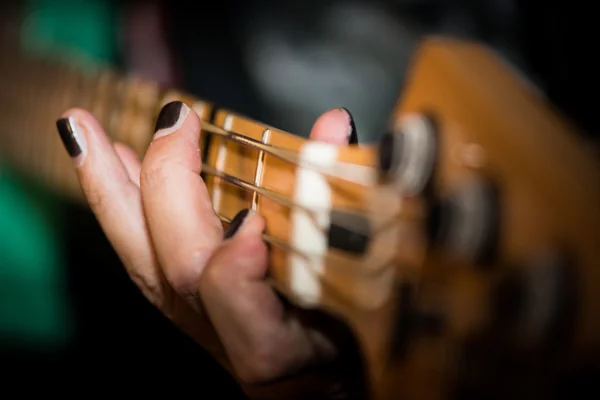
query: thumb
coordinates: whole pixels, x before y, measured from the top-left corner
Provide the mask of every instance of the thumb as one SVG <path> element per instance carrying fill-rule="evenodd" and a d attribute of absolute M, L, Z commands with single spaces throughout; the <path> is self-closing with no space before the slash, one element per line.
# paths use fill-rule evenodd
<path fill-rule="evenodd" d="M 223 241 L 219 250 L 214 254 L 210 264 L 214 266 L 210 269 L 220 269 L 227 270 L 227 274 L 235 274 L 237 280 L 263 280 L 267 271 L 267 248 L 262 238 L 262 234 L 265 228 L 265 220 L 257 213 L 249 209 L 244 209 L 237 214 L 231 221 L 228 228 L 224 233 Z"/>
<path fill-rule="evenodd" d="M 231 311 L 237 314 L 239 310 L 246 310 L 251 307 L 259 306 L 266 302 L 275 301 L 277 298 L 265 281 L 268 265 L 268 255 L 266 245 L 262 239 L 262 233 L 265 227 L 265 223 L 262 217 L 251 210 L 246 209 L 239 212 L 233 219 L 224 235 L 224 240 L 219 248 L 213 254 L 204 272 L 201 276 L 199 286 L 200 294 L 208 309 L 213 302 L 220 307 L 230 307 Z"/>
<path fill-rule="evenodd" d="M 285 318 L 285 309 L 277 294 L 265 280 L 268 266 L 267 259 L 267 248 L 261 237 L 265 226 L 263 218 L 249 210 L 244 210 L 233 219 L 220 247 L 213 255 L 200 279 L 200 294 L 206 310 L 222 342 L 234 369 L 242 381 L 264 381 L 287 373 L 291 367 L 305 364 L 313 355 L 313 343 L 299 323 Z"/>

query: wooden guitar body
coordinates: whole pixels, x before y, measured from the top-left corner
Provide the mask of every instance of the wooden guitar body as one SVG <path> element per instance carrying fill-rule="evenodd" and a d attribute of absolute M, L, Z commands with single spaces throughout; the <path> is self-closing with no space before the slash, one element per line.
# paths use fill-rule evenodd
<path fill-rule="evenodd" d="M 475 394 L 477 398 L 511 398 L 552 396 L 556 382 L 584 363 L 597 359 L 600 328 L 599 292 L 597 286 L 600 282 L 600 170 L 592 149 L 577 133 L 535 90 L 498 57 L 481 45 L 434 38 L 421 48 L 393 121 L 400 121 L 403 115 L 416 113 L 429 115 L 434 120 L 436 157 L 429 188 L 417 196 L 429 206 L 428 248 L 417 284 L 411 285 L 412 301 L 402 309 L 418 314 L 406 325 L 402 355 L 395 358 L 385 386 L 386 398 L 446 398 L 455 395 Z"/>
<path fill-rule="evenodd" d="M 26 61 L 1 61 L 0 72 L 16 76 L 4 93 L 14 98 L 0 110 L 3 127 L 0 146 L 3 156 L 20 169 L 34 175 L 59 192 L 82 199 L 69 159 L 53 129 L 58 114 L 72 106 L 86 107 L 96 115 L 114 139 L 130 144 L 142 156 L 151 139 L 153 122 L 162 104 L 180 98 L 194 108 L 205 123 L 201 146 L 205 165 L 203 171 L 216 212 L 226 224 L 241 208 L 253 207 L 267 219 L 265 239 L 271 246 L 271 280 L 275 288 L 300 307 L 322 309 L 345 321 L 354 332 L 365 360 L 365 369 L 374 399 L 443 399 L 475 394 L 479 397 L 496 398 L 550 395 L 553 388 L 547 383 L 564 376 L 598 353 L 600 341 L 600 255 L 600 179 L 598 162 L 579 136 L 524 80 L 481 44 L 432 37 L 421 44 L 387 133 L 381 142 L 341 148 L 311 142 L 174 90 L 164 90 L 151 83 L 104 71 L 85 74 L 51 64 L 34 67 Z M 31 95 L 52 99 L 30 119 L 17 118 L 32 111 L 24 87 L 35 88 Z"/>

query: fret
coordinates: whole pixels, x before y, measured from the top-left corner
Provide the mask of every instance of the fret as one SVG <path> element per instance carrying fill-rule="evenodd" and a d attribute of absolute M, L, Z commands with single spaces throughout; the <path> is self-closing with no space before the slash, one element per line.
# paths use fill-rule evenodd
<path fill-rule="evenodd" d="M 211 143 L 207 158 L 204 162 L 220 171 L 232 175 L 246 182 L 253 183 L 257 181 L 257 167 L 260 158 L 259 151 L 221 137 L 213 137 Z M 233 218 L 238 211 L 244 208 L 252 208 L 254 199 L 259 201 L 253 192 L 229 184 L 217 177 L 208 177 L 207 183 L 213 198 L 213 205 L 218 213 L 228 218 Z M 265 126 L 225 110 L 218 110 L 215 115 L 214 121 L 215 125 L 229 131 L 235 131 L 245 136 L 259 141 L 264 139 Z"/>
<path fill-rule="evenodd" d="M 226 156 L 226 148 L 227 142 L 222 138 L 220 138 L 211 142 L 211 148 L 208 149 L 209 155 L 208 163 L 220 171 L 224 171 L 225 160 Z M 210 183 L 208 188 L 212 199 L 212 203 L 216 213 L 220 215 L 224 215 L 221 209 L 222 180 L 219 178 L 214 176 L 210 178 Z M 215 117 L 215 124 L 225 129 L 230 129 L 231 119 L 229 116 L 225 116 L 223 121 L 220 124 Z M 231 219 L 233 217 L 227 216 Z"/>
<path fill-rule="evenodd" d="M 258 154 L 254 183 L 255 187 L 261 187 L 264 168 L 265 152 L 261 150 Z M 258 204 L 259 196 L 258 191 L 253 193 L 251 208 L 255 211 L 259 210 Z M 263 131 L 261 142 L 266 145 L 269 144 L 271 130 L 267 128 Z"/>

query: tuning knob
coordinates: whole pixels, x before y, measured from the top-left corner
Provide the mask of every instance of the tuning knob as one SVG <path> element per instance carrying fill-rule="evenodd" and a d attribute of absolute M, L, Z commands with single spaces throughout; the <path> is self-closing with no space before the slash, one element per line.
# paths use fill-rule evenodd
<path fill-rule="evenodd" d="M 436 131 L 434 122 L 430 117 L 419 114 L 410 114 L 400 118 L 394 131 L 386 133 L 382 138 L 379 145 L 379 169 L 381 178 L 397 187 L 403 196 L 416 196 L 424 190 L 431 179 L 436 159 Z"/>
<path fill-rule="evenodd" d="M 499 230 L 499 198 L 497 189 L 491 180 L 475 175 L 464 180 L 448 195 L 438 200 L 433 200 L 430 204 L 428 222 L 428 233 L 431 244 L 439 246 L 463 259 L 469 260 L 481 265 L 492 260 L 497 243 Z"/>

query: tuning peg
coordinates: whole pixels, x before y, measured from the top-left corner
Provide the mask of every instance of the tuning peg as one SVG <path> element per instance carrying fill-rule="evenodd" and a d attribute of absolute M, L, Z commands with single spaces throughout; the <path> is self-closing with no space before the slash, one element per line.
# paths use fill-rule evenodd
<path fill-rule="evenodd" d="M 500 208 L 498 191 L 494 183 L 490 180 L 478 175 L 471 175 L 463 181 L 447 195 L 430 201 L 427 228 L 430 243 L 435 246 L 439 246 L 464 260 L 478 264 L 486 264 L 493 259 L 498 238 L 500 218 Z"/>
<path fill-rule="evenodd" d="M 420 114 L 409 114 L 399 119 L 394 131 L 386 133 L 382 138 L 379 144 L 379 172 L 382 179 L 397 187 L 403 196 L 411 197 L 418 195 L 424 191 L 431 179 L 436 161 L 436 146 L 437 134 L 434 120 L 428 116 Z"/>

